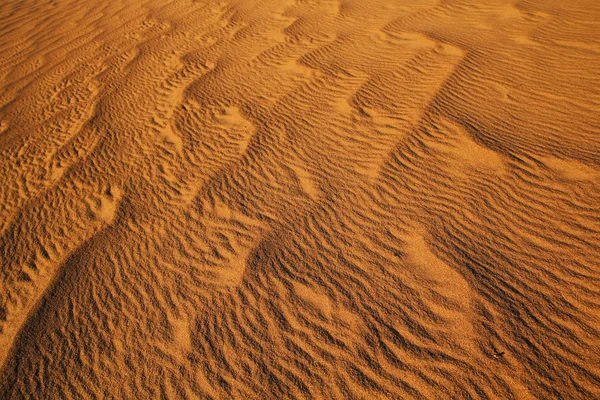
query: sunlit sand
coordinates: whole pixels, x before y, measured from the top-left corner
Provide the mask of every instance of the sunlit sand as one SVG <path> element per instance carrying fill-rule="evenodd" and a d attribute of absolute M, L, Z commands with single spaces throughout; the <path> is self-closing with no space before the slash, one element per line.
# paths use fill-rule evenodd
<path fill-rule="evenodd" d="M 278 1 L 146 0 L 8 0 L 0 6 L 0 399 L 600 399 L 600 2 L 593 0 L 282 0 Z"/>

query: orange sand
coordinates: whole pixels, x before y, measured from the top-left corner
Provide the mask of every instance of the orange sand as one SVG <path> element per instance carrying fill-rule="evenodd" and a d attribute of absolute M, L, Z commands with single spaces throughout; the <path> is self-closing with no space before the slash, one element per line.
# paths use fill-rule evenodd
<path fill-rule="evenodd" d="M 0 3 L 0 399 L 77 399 L 598 399 L 600 395 L 600 5 L 597 0 L 224 0 L 25 0 Z"/>

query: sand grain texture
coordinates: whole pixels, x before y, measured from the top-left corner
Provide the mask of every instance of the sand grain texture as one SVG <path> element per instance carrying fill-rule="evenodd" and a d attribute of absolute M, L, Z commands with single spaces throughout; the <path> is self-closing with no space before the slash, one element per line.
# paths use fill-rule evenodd
<path fill-rule="evenodd" d="M 600 398 L 600 5 L 596 0 L 196 0 L 25 0 L 0 3 L 0 399 L 81 399 L 88 398 L 145 399 L 595 399 Z"/>

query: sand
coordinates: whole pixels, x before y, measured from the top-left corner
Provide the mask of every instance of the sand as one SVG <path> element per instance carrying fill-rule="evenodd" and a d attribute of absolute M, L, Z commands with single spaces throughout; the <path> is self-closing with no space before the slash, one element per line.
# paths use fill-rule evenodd
<path fill-rule="evenodd" d="M 595 0 L 92 0 L 25 0 L 0 3 L 0 399 L 600 399 L 600 3 Z"/>

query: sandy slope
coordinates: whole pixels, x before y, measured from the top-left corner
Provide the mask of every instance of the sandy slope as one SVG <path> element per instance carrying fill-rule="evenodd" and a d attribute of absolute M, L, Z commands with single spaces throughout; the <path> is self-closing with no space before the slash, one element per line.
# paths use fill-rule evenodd
<path fill-rule="evenodd" d="M 600 399 L 600 3 L 595 0 L 243 0 L 223 1 L 201 0 L 25 0 L 0 3 L 0 398 L 79 399 L 83 398 L 346 399 L 406 398 Z"/>

